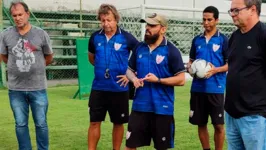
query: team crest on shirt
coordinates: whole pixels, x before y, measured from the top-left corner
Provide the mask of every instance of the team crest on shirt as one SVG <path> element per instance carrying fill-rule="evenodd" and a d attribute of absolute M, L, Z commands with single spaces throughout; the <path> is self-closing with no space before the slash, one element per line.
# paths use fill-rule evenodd
<path fill-rule="evenodd" d="M 123 44 L 118 43 L 114 43 L 114 48 L 116 51 L 120 49 L 122 45 Z"/>
<path fill-rule="evenodd" d="M 219 51 L 220 45 L 214 44 L 213 44 L 213 50 L 215 53 L 218 49 Z"/>
<path fill-rule="evenodd" d="M 142 54 L 141 55 L 140 53 L 139 58 L 142 58 Z"/>
<path fill-rule="evenodd" d="M 101 46 L 101 43 L 98 43 L 98 46 Z"/>
<path fill-rule="evenodd" d="M 126 136 L 127 141 L 130 137 L 131 135 L 131 132 L 127 131 Z"/>
<path fill-rule="evenodd" d="M 192 110 L 190 110 L 189 115 L 190 118 L 192 118 L 194 114 L 194 111 Z"/>
<path fill-rule="evenodd" d="M 159 55 L 157 53 L 156 59 L 156 63 L 159 64 L 164 60 L 165 56 Z"/>

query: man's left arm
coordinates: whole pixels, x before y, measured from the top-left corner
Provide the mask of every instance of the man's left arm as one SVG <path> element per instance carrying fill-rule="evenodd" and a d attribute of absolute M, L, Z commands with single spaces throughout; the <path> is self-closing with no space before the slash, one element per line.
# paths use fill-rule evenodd
<path fill-rule="evenodd" d="M 45 62 L 46 66 L 52 63 L 53 59 L 53 52 L 50 39 L 49 34 L 48 36 L 47 32 L 44 31 L 44 37 L 42 49 L 44 54 Z"/>
<path fill-rule="evenodd" d="M 127 47 L 130 52 L 131 55 L 130 54 L 130 58 L 132 54 L 133 53 L 133 49 L 137 46 L 139 42 L 132 34 L 128 33 L 125 34 L 126 38 L 128 47 Z M 125 74 L 119 75 L 118 74 L 117 78 L 121 78 L 116 82 L 119 83 L 121 82 L 120 86 L 124 86 L 125 87 L 128 83 L 129 81 L 126 75 L 126 72 Z M 128 61 L 130 59 L 129 57 Z"/>
<path fill-rule="evenodd" d="M 128 48 L 131 52 L 134 48 L 135 50 L 135 48 L 139 43 L 139 42 L 132 34 L 128 33 L 127 38 L 126 36 L 128 43 L 127 41 L 128 45 Z"/>
<path fill-rule="evenodd" d="M 53 59 L 53 54 L 47 54 L 49 55 L 44 55 L 45 58 L 45 62 L 46 66 L 52 63 Z"/>
<path fill-rule="evenodd" d="M 224 59 L 225 64 L 223 66 L 217 67 L 211 64 L 211 68 L 212 66 L 211 70 L 209 70 L 206 74 L 206 78 L 208 78 L 218 73 L 227 72 L 228 70 L 228 62 L 227 64 L 228 60 L 229 49 L 228 46 L 228 38 L 225 36 L 223 36 L 222 54 Z"/>
<path fill-rule="evenodd" d="M 185 72 L 183 72 L 185 71 L 181 72 L 173 76 L 174 77 L 162 78 L 160 79 L 160 83 L 165 85 L 174 86 L 183 86 L 185 83 Z"/>
<path fill-rule="evenodd" d="M 4 33 L 2 33 L 4 32 L 0 33 L 0 55 L 1 61 L 2 61 L 7 64 L 8 60 L 8 49 L 4 41 Z"/>

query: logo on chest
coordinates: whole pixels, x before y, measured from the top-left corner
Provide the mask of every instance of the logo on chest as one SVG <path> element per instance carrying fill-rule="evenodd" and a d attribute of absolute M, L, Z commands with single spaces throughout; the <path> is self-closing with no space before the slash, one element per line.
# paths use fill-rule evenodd
<path fill-rule="evenodd" d="M 219 50 L 220 46 L 221 45 L 215 44 L 213 44 L 213 51 L 215 52 Z"/>
<path fill-rule="evenodd" d="M 118 43 L 114 43 L 114 48 L 116 51 L 120 49 L 122 45 L 123 44 Z"/>
<path fill-rule="evenodd" d="M 198 46 L 198 49 L 201 49 L 201 46 Z"/>
<path fill-rule="evenodd" d="M 159 55 L 157 53 L 156 59 L 156 63 L 159 64 L 164 60 L 165 56 Z"/>
<path fill-rule="evenodd" d="M 250 50 L 253 48 L 251 46 L 247 46 L 247 49 Z"/>

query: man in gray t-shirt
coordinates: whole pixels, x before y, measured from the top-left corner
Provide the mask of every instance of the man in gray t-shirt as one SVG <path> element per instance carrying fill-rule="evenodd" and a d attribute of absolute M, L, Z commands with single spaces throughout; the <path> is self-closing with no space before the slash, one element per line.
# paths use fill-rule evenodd
<path fill-rule="evenodd" d="M 38 150 L 47 150 L 49 147 L 49 142 L 47 122 L 47 118 L 46 116 L 48 108 L 48 102 L 46 90 L 47 86 L 46 79 L 46 73 L 45 69 L 46 65 L 50 64 L 53 58 L 53 52 L 51 46 L 50 39 L 47 33 L 43 30 L 30 24 L 28 20 L 30 15 L 28 7 L 24 2 L 12 2 L 10 8 L 10 12 L 16 26 L 5 29 L 0 35 L 0 54 L 3 61 L 7 64 L 9 96 L 10 104 L 13 112 L 16 124 L 16 132 L 19 148 L 20 149 L 32 149 L 31 144 L 28 126 L 29 106 L 31 109 L 36 129 L 36 137 Z"/>
<path fill-rule="evenodd" d="M 45 68 L 46 64 L 45 60 L 45 56 L 52 54 L 52 51 L 48 34 L 43 30 L 37 27 L 32 26 L 30 30 L 24 35 L 20 35 L 17 31 L 16 27 L 10 27 L 3 31 L 1 35 L 1 45 L 0 54 L 8 56 L 7 66 L 8 74 L 8 87 L 10 90 L 25 91 L 32 91 L 46 89 L 46 77 Z"/>

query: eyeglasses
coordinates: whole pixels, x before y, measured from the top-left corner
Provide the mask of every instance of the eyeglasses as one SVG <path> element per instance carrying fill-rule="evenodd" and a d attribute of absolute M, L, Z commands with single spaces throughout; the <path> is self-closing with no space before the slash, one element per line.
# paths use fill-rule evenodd
<path fill-rule="evenodd" d="M 244 10 L 245 9 L 250 8 L 248 7 L 245 7 L 241 8 L 236 8 L 228 10 L 228 14 L 231 16 L 234 15 L 238 15 L 240 11 Z"/>

